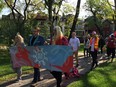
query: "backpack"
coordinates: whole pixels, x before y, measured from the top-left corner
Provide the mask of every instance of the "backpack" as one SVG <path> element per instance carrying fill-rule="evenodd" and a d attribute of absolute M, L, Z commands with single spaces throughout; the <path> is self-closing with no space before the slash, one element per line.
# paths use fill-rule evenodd
<path fill-rule="evenodd" d="M 72 77 L 80 77 L 78 70 L 76 67 L 73 67 L 71 72 L 67 73 L 65 73 L 65 78 L 68 79 Z"/>

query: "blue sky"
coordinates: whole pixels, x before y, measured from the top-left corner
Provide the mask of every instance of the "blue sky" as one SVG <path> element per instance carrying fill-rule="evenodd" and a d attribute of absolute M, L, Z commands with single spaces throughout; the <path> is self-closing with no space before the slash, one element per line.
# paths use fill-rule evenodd
<path fill-rule="evenodd" d="M 87 1 L 85 0 L 81 0 L 81 6 L 80 11 L 79 18 L 83 18 L 82 19 L 86 18 L 86 16 L 87 16 L 91 13 L 86 12 L 84 8 L 83 9 L 84 3 Z M 0 13 L 0 18 L 1 16 L 1 15 L 5 15 L 9 14 L 9 10 L 7 9 L 5 9 Z M 71 3 L 69 4 L 72 4 L 75 8 L 76 6 L 77 0 L 68 0 L 67 1 Z M 108 0 L 112 2 L 115 0 Z"/>

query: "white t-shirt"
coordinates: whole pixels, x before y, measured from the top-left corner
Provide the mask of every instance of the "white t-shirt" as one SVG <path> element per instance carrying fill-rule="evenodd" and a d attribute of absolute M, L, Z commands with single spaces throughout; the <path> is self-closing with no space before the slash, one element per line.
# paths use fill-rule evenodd
<path fill-rule="evenodd" d="M 79 46 L 80 46 L 80 40 L 76 37 L 74 38 L 70 38 L 69 43 L 69 47 L 70 45 L 73 49 L 73 51 L 77 51 Z"/>
<path fill-rule="evenodd" d="M 94 51 L 94 47 L 95 39 L 95 38 L 92 39 L 91 50 L 92 51 Z"/>

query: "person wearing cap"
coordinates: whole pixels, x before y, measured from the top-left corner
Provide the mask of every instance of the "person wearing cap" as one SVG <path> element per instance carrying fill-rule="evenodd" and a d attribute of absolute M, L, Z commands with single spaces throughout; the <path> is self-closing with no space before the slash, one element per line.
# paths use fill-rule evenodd
<path fill-rule="evenodd" d="M 39 46 L 44 45 L 45 40 L 44 39 L 43 37 L 39 35 L 40 29 L 39 27 L 34 27 L 34 29 L 32 31 L 32 36 L 30 36 L 28 46 Z M 34 74 L 32 83 L 36 83 L 37 81 L 41 81 L 40 76 L 40 72 L 39 65 L 37 63 L 34 67 Z"/>
<path fill-rule="evenodd" d="M 97 36 L 96 31 L 93 31 L 92 33 L 92 37 L 90 39 L 90 51 L 92 59 L 92 63 L 91 70 L 95 67 L 97 67 L 98 65 L 97 56 L 98 48 L 99 38 Z M 97 66 L 95 66 L 95 65 L 96 65 Z"/>
<path fill-rule="evenodd" d="M 111 56 L 112 60 L 111 61 L 112 63 L 115 56 L 115 52 L 116 40 L 113 34 L 110 36 L 109 37 L 106 44 L 107 46 L 107 51 L 108 61 L 110 58 L 111 53 L 112 54 L 112 58 Z"/>

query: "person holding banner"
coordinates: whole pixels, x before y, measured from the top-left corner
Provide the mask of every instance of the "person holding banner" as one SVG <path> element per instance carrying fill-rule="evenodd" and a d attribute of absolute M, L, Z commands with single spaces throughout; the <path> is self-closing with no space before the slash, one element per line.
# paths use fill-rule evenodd
<path fill-rule="evenodd" d="M 60 27 L 59 26 L 55 26 L 54 31 L 54 39 L 53 44 L 56 45 L 68 45 L 68 41 L 66 37 L 65 38 L 62 32 Z M 54 77 L 55 78 L 57 83 L 57 87 L 61 87 L 62 77 L 62 72 L 58 71 L 50 71 L 50 72 Z"/>
<path fill-rule="evenodd" d="M 34 29 L 32 31 L 32 36 L 30 36 L 29 43 L 28 45 L 31 46 L 36 46 L 34 47 L 44 45 L 45 40 L 44 39 L 43 37 L 39 35 L 40 29 L 39 27 L 34 27 Z M 37 81 L 41 81 L 43 79 L 40 79 L 40 71 L 39 67 L 40 67 L 37 63 L 34 67 L 34 74 L 32 83 L 36 83 Z"/>
<path fill-rule="evenodd" d="M 18 47 L 16 48 L 20 47 L 24 47 L 24 40 L 22 36 L 18 33 L 17 34 L 15 37 L 14 42 L 14 46 Z M 12 66 L 13 70 L 17 73 L 17 81 L 18 81 L 22 80 L 21 73 L 22 75 L 22 70 L 21 66 L 19 67 L 13 67 L 13 63 Z M 12 63 L 14 62 L 12 61 L 11 61 Z"/>

